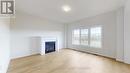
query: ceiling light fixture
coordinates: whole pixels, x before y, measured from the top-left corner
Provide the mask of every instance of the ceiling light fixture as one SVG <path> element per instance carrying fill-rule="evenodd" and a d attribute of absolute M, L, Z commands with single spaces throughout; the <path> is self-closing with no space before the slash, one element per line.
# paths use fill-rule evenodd
<path fill-rule="evenodd" d="M 67 12 L 71 11 L 71 7 L 69 5 L 65 5 L 62 7 L 63 11 Z"/>

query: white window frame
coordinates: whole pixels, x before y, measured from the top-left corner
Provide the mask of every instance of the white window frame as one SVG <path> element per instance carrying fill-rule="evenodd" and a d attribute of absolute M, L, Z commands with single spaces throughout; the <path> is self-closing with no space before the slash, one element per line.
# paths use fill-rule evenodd
<path fill-rule="evenodd" d="M 80 45 L 80 29 L 73 29 L 72 34 L 72 45 Z M 74 36 L 74 32 L 75 30 L 79 30 L 79 44 L 74 43 L 74 39 L 73 41 Z"/>
<path fill-rule="evenodd" d="M 92 48 L 102 48 L 103 46 L 103 27 L 101 26 L 93 26 L 91 27 L 90 28 L 90 37 L 89 41 L 90 39 L 89 43 L 90 41 L 89 46 Z M 101 43 L 101 46 L 100 47 L 92 46 L 91 45 L 91 29 L 93 28 L 97 28 L 95 27 L 100 27 L 101 29 L 101 41 L 100 39 Z"/>
<path fill-rule="evenodd" d="M 84 46 L 91 48 L 103 48 L 103 27 L 100 25 L 95 25 L 97 26 L 92 26 L 84 28 L 80 28 L 74 29 L 72 31 L 72 45 L 77 46 L 81 46 L 79 45 Z M 101 47 L 97 47 L 91 46 L 91 29 L 93 28 L 97 28 L 95 27 L 100 27 L 101 29 Z M 82 45 L 81 42 L 81 30 L 83 29 L 88 29 L 88 45 Z M 73 31 L 75 30 L 79 29 L 77 30 L 79 30 L 79 44 L 74 44 L 73 41 L 73 34 L 74 36 Z"/>
<path fill-rule="evenodd" d="M 80 31 L 80 45 L 85 46 L 89 46 L 89 28 L 81 28 Z M 88 40 L 87 38 L 88 44 L 86 45 L 81 43 L 82 38 L 81 40 L 82 36 L 82 30 L 83 30 L 86 29 L 88 30 L 88 38 L 87 36 Z"/>

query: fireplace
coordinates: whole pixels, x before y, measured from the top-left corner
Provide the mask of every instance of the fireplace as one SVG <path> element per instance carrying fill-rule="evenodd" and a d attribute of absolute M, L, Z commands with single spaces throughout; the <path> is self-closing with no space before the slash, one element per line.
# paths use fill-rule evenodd
<path fill-rule="evenodd" d="M 54 37 L 55 38 L 51 37 L 47 37 L 45 38 L 44 36 L 42 39 L 41 37 L 41 41 L 40 39 L 41 43 L 40 46 L 41 44 L 40 50 L 40 54 L 43 55 L 48 54 L 46 53 L 56 52 L 57 51 L 58 53 L 59 49 L 59 44 L 58 39 Z"/>
<path fill-rule="evenodd" d="M 55 41 L 48 41 L 50 42 L 45 42 L 45 54 L 52 52 L 54 52 L 56 48 L 56 46 L 54 45 L 56 45 Z"/>

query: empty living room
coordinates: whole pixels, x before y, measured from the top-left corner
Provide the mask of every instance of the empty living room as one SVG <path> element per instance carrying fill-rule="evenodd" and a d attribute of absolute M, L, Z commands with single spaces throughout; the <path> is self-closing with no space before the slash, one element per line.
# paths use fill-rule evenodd
<path fill-rule="evenodd" d="M 130 73 L 130 0 L 0 0 L 0 73 Z"/>

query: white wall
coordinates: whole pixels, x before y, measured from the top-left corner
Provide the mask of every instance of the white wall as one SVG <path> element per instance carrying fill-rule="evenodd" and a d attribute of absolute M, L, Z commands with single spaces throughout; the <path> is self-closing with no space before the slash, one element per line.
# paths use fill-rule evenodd
<path fill-rule="evenodd" d="M 32 41 L 34 40 L 31 40 L 35 37 L 54 37 L 58 38 L 59 43 L 60 43 L 59 47 L 62 48 L 64 48 L 64 25 L 59 23 L 53 22 L 51 22 L 42 18 L 41 18 L 27 14 L 19 12 L 17 12 L 16 16 L 16 20 L 15 18 L 11 26 L 11 57 L 14 58 L 22 57 L 37 53 L 38 53 L 38 52 L 37 48 L 33 47 L 34 46 Z"/>
<path fill-rule="evenodd" d="M 124 58 L 125 62 L 130 64 L 130 0 L 127 0 L 127 1 L 125 5 L 125 13 L 124 20 L 125 18 L 124 25 Z"/>
<path fill-rule="evenodd" d="M 116 33 L 117 31 L 117 36 L 116 41 L 117 39 L 116 44 L 117 47 L 116 52 L 116 60 L 120 61 L 124 61 L 124 7 L 121 7 L 121 8 L 117 10 L 117 23 L 116 27 L 117 25 L 116 29 L 117 27 Z"/>
<path fill-rule="evenodd" d="M 109 57 L 115 58 L 116 56 L 116 26 L 117 20 L 116 22 L 117 14 L 116 16 L 117 12 L 116 11 L 112 11 L 112 12 L 105 13 L 103 14 L 88 18 L 75 22 L 68 24 L 68 38 L 67 36 L 68 40 L 68 48 L 71 48 L 79 50 L 88 52 L 97 54 Z M 100 49 L 91 48 L 83 46 L 75 46 L 70 43 L 72 43 L 71 39 L 72 41 L 71 37 L 72 38 L 71 34 L 73 29 L 78 28 L 82 28 L 96 26 L 94 25 L 98 26 L 96 25 L 101 25 L 103 28 L 103 47 Z"/>
<path fill-rule="evenodd" d="M 5 18 L 1 17 L 0 20 L 0 73 L 6 73 L 10 59 L 10 34 L 9 30 L 10 18 Z"/>

